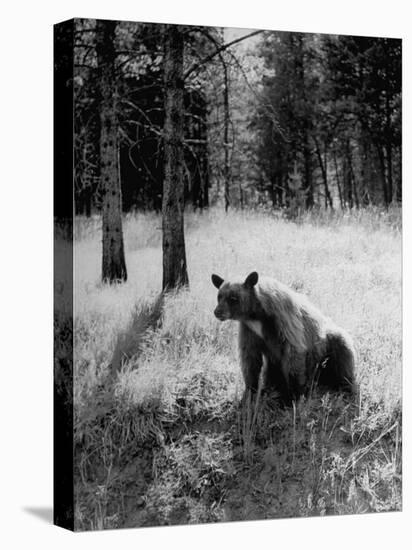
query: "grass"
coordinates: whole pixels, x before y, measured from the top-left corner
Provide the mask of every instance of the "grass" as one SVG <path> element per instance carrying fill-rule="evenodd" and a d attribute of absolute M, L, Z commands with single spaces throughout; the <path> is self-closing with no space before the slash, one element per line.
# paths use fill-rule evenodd
<path fill-rule="evenodd" d="M 161 282 L 161 220 L 154 214 L 126 215 L 124 226 L 128 280 L 124 285 L 107 286 L 100 283 L 100 221 L 76 219 L 75 281 L 75 352 L 74 373 L 76 526 L 77 530 L 383 511 L 401 509 L 401 243 L 399 211 L 370 209 L 344 214 L 311 213 L 293 222 L 266 212 L 229 212 L 213 209 L 206 213 L 189 213 L 185 222 L 190 289 L 158 299 Z M 274 396 L 260 396 L 256 401 L 242 400 L 243 384 L 237 357 L 235 323 L 220 323 L 212 316 L 217 294 L 209 279 L 213 271 L 224 277 L 247 274 L 253 270 L 275 277 L 309 296 L 312 301 L 353 335 L 358 353 L 357 376 L 360 388 L 358 404 L 350 404 L 340 395 L 314 393 L 291 408 L 281 409 Z"/>

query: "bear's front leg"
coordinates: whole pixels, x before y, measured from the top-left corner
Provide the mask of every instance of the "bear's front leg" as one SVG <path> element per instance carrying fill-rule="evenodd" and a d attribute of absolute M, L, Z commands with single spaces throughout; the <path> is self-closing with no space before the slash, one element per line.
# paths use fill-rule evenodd
<path fill-rule="evenodd" d="M 266 377 L 266 384 L 268 388 L 276 389 L 279 393 L 282 400 L 285 404 L 290 404 L 293 398 L 293 394 L 291 388 L 290 372 L 291 348 L 289 342 L 270 341 L 266 342 L 268 353 L 268 361 Z"/>
<path fill-rule="evenodd" d="M 258 391 L 259 379 L 263 363 L 263 357 L 262 353 L 263 343 L 260 337 L 258 336 L 245 325 L 240 322 L 239 341 L 239 348 L 241 367 L 246 389 L 254 392 Z"/>

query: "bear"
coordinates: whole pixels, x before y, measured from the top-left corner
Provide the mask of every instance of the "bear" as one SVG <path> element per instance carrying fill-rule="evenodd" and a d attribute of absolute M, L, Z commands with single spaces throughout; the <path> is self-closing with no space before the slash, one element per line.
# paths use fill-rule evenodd
<path fill-rule="evenodd" d="M 253 393 L 257 391 L 262 371 L 264 389 L 276 389 L 285 404 L 289 404 L 317 385 L 333 391 L 341 391 L 351 394 L 355 394 L 355 350 L 350 336 L 315 307 L 306 297 L 273 278 L 260 277 L 255 270 L 247 276 L 245 280 L 227 281 L 214 273 L 211 277 L 213 285 L 218 289 L 218 304 L 213 313 L 219 321 L 234 320 L 239 322 L 239 348 L 241 368 L 246 388 Z"/>

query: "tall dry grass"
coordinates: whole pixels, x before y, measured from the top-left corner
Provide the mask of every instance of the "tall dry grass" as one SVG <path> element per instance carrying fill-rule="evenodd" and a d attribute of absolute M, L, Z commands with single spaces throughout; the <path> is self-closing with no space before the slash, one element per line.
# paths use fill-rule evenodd
<path fill-rule="evenodd" d="M 293 222 L 265 212 L 232 212 L 212 211 L 186 215 L 186 236 L 190 289 L 166 296 L 161 304 L 162 322 L 156 298 L 161 287 L 161 220 L 154 214 L 126 215 L 124 226 L 128 280 L 124 285 L 107 286 L 100 283 L 100 220 L 76 219 L 75 276 L 75 363 L 76 525 L 80 529 L 195 522 L 400 509 L 401 503 L 401 243 L 399 211 L 364 210 L 350 213 L 311 213 Z M 291 409 L 279 409 L 275 397 L 263 397 L 257 402 L 240 404 L 243 385 L 237 358 L 235 323 L 220 324 L 212 315 L 217 295 L 209 279 L 212 271 L 224 277 L 247 274 L 253 270 L 275 277 L 309 296 L 317 306 L 353 334 L 358 353 L 357 376 L 360 388 L 359 402 L 354 406 L 338 395 L 317 395 L 300 401 Z"/>

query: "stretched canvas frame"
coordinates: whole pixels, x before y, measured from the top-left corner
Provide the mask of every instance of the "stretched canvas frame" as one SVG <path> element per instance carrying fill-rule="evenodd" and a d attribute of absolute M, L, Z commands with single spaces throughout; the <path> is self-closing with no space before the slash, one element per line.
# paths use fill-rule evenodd
<path fill-rule="evenodd" d="M 54 523 L 67 529 L 78 530 L 364 512 L 401 509 L 401 379 L 400 240 L 401 162 L 400 127 L 401 99 L 393 66 L 400 64 L 401 41 L 392 39 L 379 43 L 384 55 L 386 46 L 394 57 L 377 72 L 377 86 L 389 80 L 388 119 L 382 119 L 382 135 L 391 137 L 382 143 L 382 157 L 364 166 L 372 171 L 383 163 L 378 185 L 362 186 L 357 179 L 364 167 L 338 165 L 335 176 L 328 176 L 328 163 L 336 159 L 317 145 L 316 134 L 310 147 L 319 164 L 312 174 L 322 190 L 318 212 L 301 192 L 307 166 L 304 147 L 290 162 L 284 183 L 275 179 L 265 189 L 242 183 L 242 158 L 236 180 L 229 151 L 230 125 L 221 125 L 221 181 L 230 181 L 230 187 L 215 182 L 202 151 L 180 174 L 174 163 L 176 130 L 153 120 L 160 139 L 170 140 L 171 159 L 162 172 L 149 175 L 162 192 L 162 181 L 172 174 L 172 191 L 186 176 L 192 183 L 186 235 L 193 231 L 183 273 L 179 251 L 186 243 L 176 240 L 175 211 L 155 192 L 146 206 L 137 196 L 123 198 L 138 214 L 125 214 L 126 236 L 147 226 L 152 234 L 148 240 L 135 246 L 104 248 L 97 268 L 96 255 L 102 203 L 112 212 L 122 204 L 116 193 L 100 196 L 92 223 L 84 224 L 92 199 L 86 194 L 95 184 L 79 189 L 76 175 L 85 143 L 78 144 L 78 89 L 97 76 L 76 69 L 76 47 L 87 57 L 94 44 L 77 39 L 91 31 L 86 20 L 72 20 L 55 25 L 54 151 L 55 279 L 54 480 Z M 315 394 L 282 407 L 275 396 L 241 401 L 243 386 L 232 329 L 218 325 L 213 316 L 211 273 L 216 270 L 224 277 L 243 276 L 262 265 L 264 256 L 272 275 L 305 294 L 337 321 L 351 320 L 336 280 L 342 280 L 342 293 L 358 283 L 362 300 L 359 323 L 353 322 L 360 393 L 355 404 L 339 394 Z M 98 321 L 105 316 L 100 290 L 112 308 L 118 294 L 118 324 L 108 351 L 88 356 L 87 342 L 100 338 Z M 113 156 L 106 150 L 100 120 L 100 164 L 89 181 L 113 178 Z M 163 239 L 173 242 L 179 262 L 160 263 L 161 215 L 140 214 L 146 208 L 155 211 L 163 208 Z M 182 92 L 179 101 L 199 120 L 203 115 L 201 100 L 202 82 L 195 82 L 189 95 Z M 121 289 L 126 275 L 132 289 L 137 288 L 136 275 L 149 290 L 139 295 L 137 314 Z M 218 138 L 203 122 L 186 141 L 189 149 Z M 220 58 L 219 41 L 213 47 L 184 70 L 187 78 L 213 55 Z M 154 89 L 153 110 L 160 110 L 174 76 L 172 71 L 164 80 L 165 90 Z M 340 275 L 324 274 L 320 257 L 329 268 L 328 254 L 342 262 L 336 268 Z M 341 197 L 339 174 L 346 174 L 352 186 L 349 195 Z M 304 236 L 304 226 L 313 238 L 331 240 L 317 251 Z M 373 62 L 365 52 L 359 76 L 367 78 Z M 122 179 L 130 182 L 121 148 L 117 145 Z M 90 296 L 99 301 L 101 310 L 88 311 L 83 307 Z M 94 250 L 90 257 L 82 236 L 90 230 Z M 209 265 L 205 261 L 204 239 L 213 243 Z M 110 105 L 113 95 L 99 96 L 95 106 Z M 183 372 L 171 382 L 166 371 L 171 366 Z M 137 249 L 156 250 L 142 255 L 143 266 L 133 256 Z M 116 220 L 122 217 L 121 207 L 116 219 L 107 222 L 115 235 L 119 232 Z M 113 274 L 109 259 L 116 255 L 121 269 Z M 345 203 L 342 216 L 333 215 L 331 206 Z M 150 378 L 151 371 L 165 377 L 161 384 Z M 243 128 L 241 118 L 230 121 L 231 126 Z M 229 248 L 223 250 L 221 231 L 229 241 Z M 389 483 L 383 474 L 385 467 L 393 473 Z M 105 67 L 107 48 L 101 50 L 100 59 Z M 87 264 L 94 264 L 92 277 L 88 281 Z M 163 59 L 150 60 L 156 72 Z M 102 454 L 95 464 L 89 457 L 90 453 Z M 119 22 L 123 33 L 128 33 L 128 22 Z M 139 105 L 128 105 L 144 118 Z M 163 350 L 168 347 L 175 352 L 175 360 Z M 304 464 L 313 469 L 311 475 L 304 475 Z M 319 124 L 334 114 L 326 110 Z M 379 138 L 369 128 L 371 144 Z M 183 117 L 181 107 L 170 118 Z M 369 475 L 374 476 L 374 491 L 368 483 Z M 160 294 L 148 283 L 155 279 Z M 267 439 L 262 438 L 262 426 L 267 426 Z M 230 99 L 224 92 L 220 97 L 223 104 Z M 279 239 L 280 257 L 273 240 Z M 215 190 L 215 211 L 210 195 Z M 381 253 L 388 261 L 375 261 Z M 102 268 L 102 281 L 94 275 Z M 81 210 L 75 205 L 81 193 Z M 384 466 L 382 456 L 392 456 Z M 350 212 L 356 226 L 347 221 Z M 228 265 L 216 265 L 224 257 Z M 178 289 L 190 283 L 190 291 Z M 84 33 L 75 34 L 80 23 Z M 323 301 L 320 280 L 327 298 Z M 379 354 L 377 339 L 382 335 Z M 228 41 L 236 42 L 236 32 Z M 120 259 L 126 253 L 124 268 Z"/>

